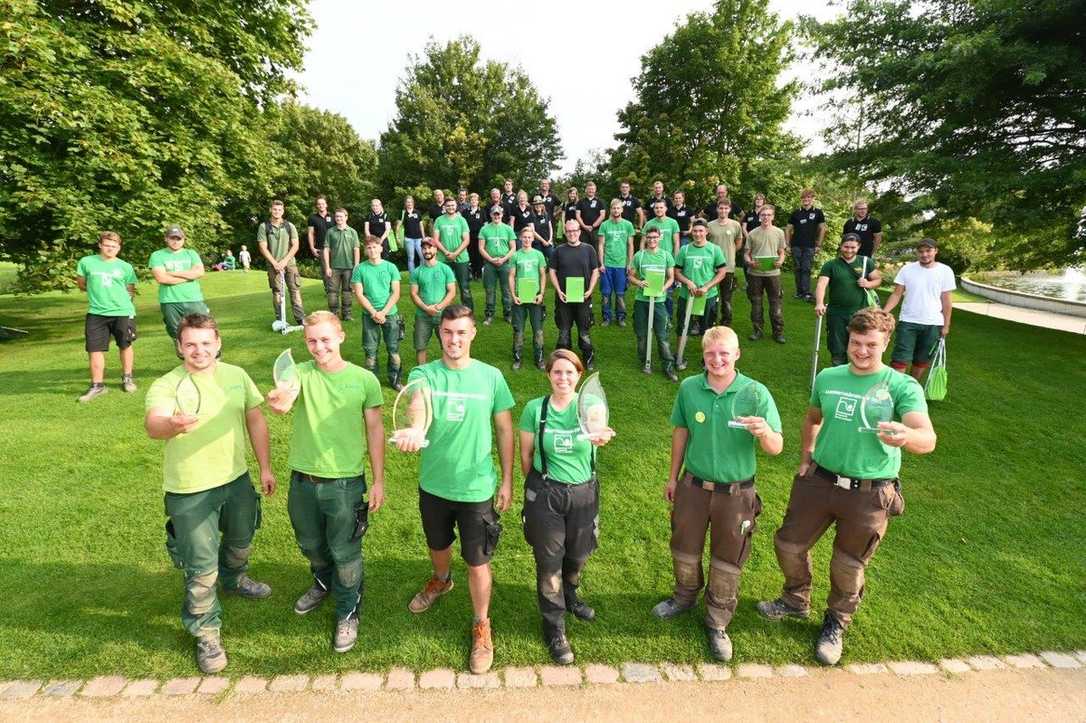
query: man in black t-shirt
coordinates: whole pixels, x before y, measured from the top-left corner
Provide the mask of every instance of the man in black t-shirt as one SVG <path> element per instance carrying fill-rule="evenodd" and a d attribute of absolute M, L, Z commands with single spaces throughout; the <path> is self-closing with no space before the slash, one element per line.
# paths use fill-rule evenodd
<path fill-rule="evenodd" d="M 622 218 L 628 221 L 634 225 L 635 229 L 640 229 L 643 224 L 645 219 L 644 214 L 640 200 L 631 194 L 631 188 L 628 181 L 621 181 L 619 188 L 619 199 L 623 204 Z"/>
<path fill-rule="evenodd" d="M 462 188 L 458 190 L 457 199 L 457 210 L 462 216 L 469 207 L 469 194 L 467 189 Z"/>
<path fill-rule="evenodd" d="M 727 184 L 718 184 L 716 187 L 716 196 L 714 200 L 707 204 L 701 213 L 702 218 L 710 222 L 717 219 L 718 215 L 717 210 L 721 202 L 727 199 L 731 205 L 730 218 L 741 221 L 743 217 L 743 211 L 737 203 L 732 203 L 729 196 Z"/>
<path fill-rule="evenodd" d="M 603 201 L 596 196 L 596 183 L 589 181 L 585 184 L 586 197 L 580 201 L 577 207 L 576 219 L 580 225 L 582 239 L 595 239 L 599 227 L 606 218 L 606 213 Z"/>
<path fill-rule="evenodd" d="M 486 204 L 485 208 L 488 209 L 492 208 L 496 205 L 503 208 L 503 213 L 502 222 L 506 223 L 510 223 L 510 218 L 506 212 L 502 200 L 502 192 L 496 188 L 492 188 L 490 191 L 490 195 L 489 200 Z"/>
<path fill-rule="evenodd" d="M 821 247 L 827 230 L 824 214 L 820 208 L 814 207 L 815 194 L 813 188 L 801 191 L 801 206 L 792 212 L 785 230 L 786 241 L 789 243 L 794 263 L 795 283 L 795 298 L 813 301 L 811 290 L 811 271 L 814 259 Z"/>
<path fill-rule="evenodd" d="M 858 199 L 853 206 L 854 216 L 845 222 L 842 234 L 855 233 L 860 237 L 861 243 L 858 255 L 874 258 L 883 239 L 881 222 L 868 214 L 868 202 L 864 199 Z"/>
<path fill-rule="evenodd" d="M 487 221 L 486 211 L 479 204 L 480 199 L 478 193 L 471 193 L 468 198 L 468 208 L 460 213 L 468 223 L 470 240 L 468 248 L 472 278 L 480 279 L 484 262 L 478 247 L 479 231 Z"/>
<path fill-rule="evenodd" d="M 581 227 L 575 219 L 566 222 L 565 229 L 566 243 L 556 248 L 548 263 L 549 280 L 555 289 L 555 319 L 558 330 L 556 348 L 571 349 L 572 325 L 576 323 L 578 330 L 578 344 L 586 367 L 591 370 L 594 365 L 594 351 L 590 337 L 591 313 L 590 301 L 599 277 L 599 260 L 595 248 L 589 244 L 581 243 Z M 580 301 L 569 301 L 570 279 L 580 279 Z"/>
<path fill-rule="evenodd" d="M 665 203 L 667 214 L 669 215 L 673 207 L 672 199 L 666 196 L 663 181 L 656 180 L 653 184 L 653 195 L 644 203 L 644 207 L 652 210 L 656 202 L 661 201 Z M 668 248 L 666 243 L 662 242 L 661 248 Z"/>
<path fill-rule="evenodd" d="M 689 243 L 691 226 L 695 214 L 694 210 L 686 206 L 685 201 L 685 195 L 683 191 L 675 191 L 673 195 L 673 204 L 668 211 L 667 215 L 676 220 L 679 226 L 680 240 L 680 247 Z"/>
<path fill-rule="evenodd" d="M 539 188 L 535 195 L 541 198 L 548 216 L 553 222 L 556 208 L 559 206 L 559 199 L 551 192 L 551 181 L 548 179 L 542 179 L 539 184 Z"/>
<path fill-rule="evenodd" d="M 324 282 L 326 294 L 330 293 L 329 281 L 327 270 L 324 266 L 323 257 L 323 250 L 325 243 L 325 237 L 328 229 L 335 226 L 334 218 L 328 211 L 327 200 L 325 196 L 321 195 L 315 199 L 315 212 L 309 216 L 307 233 L 308 245 L 312 253 L 321 262 L 322 270 L 321 278 Z"/>
<path fill-rule="evenodd" d="M 444 209 L 445 195 L 443 189 L 434 189 L 433 194 L 434 202 L 427 207 L 426 213 L 429 218 L 431 231 L 434 222 L 444 214 Z"/>
<path fill-rule="evenodd" d="M 517 203 L 517 195 L 514 190 L 514 183 L 512 179 L 506 178 L 503 184 L 503 189 L 501 197 L 501 203 L 503 210 L 503 221 L 511 225 L 513 210 Z"/>

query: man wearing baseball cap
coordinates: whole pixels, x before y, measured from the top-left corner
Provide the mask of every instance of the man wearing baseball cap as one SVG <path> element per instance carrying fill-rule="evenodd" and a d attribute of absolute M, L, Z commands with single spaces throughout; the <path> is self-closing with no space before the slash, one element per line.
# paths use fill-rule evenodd
<path fill-rule="evenodd" d="M 891 312 L 903 298 L 890 365 L 896 370 L 903 372 L 911 365 L 910 375 L 919 381 L 929 367 L 931 354 L 940 338 L 949 335 L 952 308 L 951 293 L 956 287 L 953 271 L 946 265 L 936 261 L 937 242 L 930 238 L 922 238 L 917 245 L 918 261 L 908 263 L 899 270 L 894 280 L 894 288 L 884 307 L 885 311 Z"/>
<path fill-rule="evenodd" d="M 857 254 L 861 244 L 861 237 L 855 233 L 845 233 L 837 257 L 824 263 L 819 272 L 814 294 L 816 316 L 825 316 L 827 324 L 827 342 L 833 365 L 837 366 L 847 364 L 848 324 L 853 314 L 860 309 L 870 305 L 868 292 L 881 286 L 881 275 L 870 258 Z"/>
<path fill-rule="evenodd" d="M 166 247 L 153 252 L 149 260 L 149 265 L 156 281 L 159 285 L 158 297 L 165 327 L 171 339 L 177 339 L 177 329 L 182 319 L 189 314 L 210 315 L 198 279 L 205 274 L 201 258 L 194 250 L 185 248 L 185 233 L 179 225 L 170 225 L 165 232 Z"/>
<path fill-rule="evenodd" d="M 417 364 L 427 363 L 429 340 L 439 326 L 441 311 L 452 303 L 457 287 L 456 278 L 449 264 L 437 263 L 437 248 L 432 237 L 422 237 L 421 244 L 423 262 L 410 273 L 409 278 L 411 299 L 417 308 L 415 313 L 413 338 Z"/>

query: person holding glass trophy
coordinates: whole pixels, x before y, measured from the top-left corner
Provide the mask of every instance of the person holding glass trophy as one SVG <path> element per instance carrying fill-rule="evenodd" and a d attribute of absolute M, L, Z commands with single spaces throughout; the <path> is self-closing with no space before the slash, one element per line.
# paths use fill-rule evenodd
<path fill-rule="evenodd" d="M 184 571 L 186 592 L 181 614 L 183 627 L 196 638 L 196 658 L 199 669 L 206 675 L 224 670 L 228 661 L 221 643 L 222 608 L 215 590 L 220 583 L 224 592 L 252 599 L 268 598 L 271 586 L 251 579 L 247 573 L 252 541 L 261 517 L 260 499 L 253 487 L 246 462 L 244 441 L 247 435 L 259 466 L 262 492 L 270 497 L 277 485 L 270 463 L 268 427 L 260 409 L 263 399 L 256 385 L 242 368 L 216 360 L 222 346 L 217 325 L 209 315 L 193 314 L 183 317 L 177 329 L 177 346 L 184 363 L 154 382 L 147 393 L 145 425 L 149 438 L 165 440 L 164 473 L 167 549 L 176 567 Z"/>
<path fill-rule="evenodd" d="M 905 511 L 898 478 L 902 450 L 917 454 L 931 453 L 936 445 L 936 435 L 928 415 L 923 390 L 916 380 L 883 364 L 882 359 L 896 324 L 892 315 L 874 306 L 856 311 L 849 321 L 848 365 L 826 368 L 817 375 L 802 429 L 802 459 L 792 486 L 786 515 L 774 538 L 778 562 L 785 579 L 781 597 L 757 603 L 758 613 L 771 620 L 809 616 L 812 581 L 810 550 L 831 525 L 836 526 L 830 569 L 830 591 L 822 628 L 815 650 L 817 661 L 829 666 L 839 662 L 843 647 L 843 634 L 851 622 L 864 594 L 865 570 L 886 533 L 890 519 Z"/>
<path fill-rule="evenodd" d="M 384 499 L 384 429 L 381 406 L 384 402 L 379 381 L 373 373 L 345 360 L 340 352 L 345 336 L 339 317 L 330 311 L 318 311 L 304 318 L 305 341 L 312 360 L 295 365 L 289 349 L 280 354 L 273 371 L 275 387 L 267 396 L 269 407 L 279 415 L 294 411 L 288 461 L 291 471 L 287 508 L 297 543 L 309 563 L 314 583 L 295 603 L 294 612 L 302 616 L 318 608 L 331 592 L 335 605 L 335 627 L 331 645 L 336 652 L 348 652 L 356 643 L 363 586 L 362 538 L 368 526 L 368 513 L 380 509 Z M 373 473 L 368 505 L 366 499 L 365 459 L 367 450 Z"/>
<path fill-rule="evenodd" d="M 574 656 L 566 635 L 565 616 L 568 611 L 580 620 L 592 621 L 596 612 L 576 596 L 582 572 L 588 558 L 597 547 L 599 518 L 599 490 L 596 476 L 595 447 L 605 445 L 615 434 L 608 424 L 608 407 L 598 373 L 591 375 L 578 392 L 577 384 L 585 370 L 581 360 L 570 350 L 559 349 L 552 352 L 545 366 L 551 385 L 551 394 L 528 401 L 523 410 L 519 426 L 521 468 L 525 476 L 525 500 L 522 516 L 525 539 L 532 548 L 536 564 L 537 599 L 542 619 L 544 641 L 553 660 L 560 665 L 573 664 Z"/>
<path fill-rule="evenodd" d="M 442 311 L 439 329 L 443 358 L 414 368 L 394 405 L 394 432 L 391 441 L 401 452 L 422 452 L 419 467 L 419 509 L 433 571 L 431 577 L 409 603 L 409 611 L 418 614 L 428 610 L 438 598 L 454 588 L 451 576 L 452 546 L 459 531 L 461 554 L 468 567 L 468 584 L 474 615 L 470 669 L 475 674 L 485 673 L 494 662 L 489 609 L 492 585 L 490 562 L 502 533 L 499 515 L 507 509 L 512 498 L 513 430 L 511 411 L 515 401 L 500 370 L 472 358 L 470 352 L 477 330 L 470 307 L 453 304 Z M 501 472 L 500 487 L 492 456 L 492 423 L 497 435 Z"/>
<path fill-rule="evenodd" d="M 673 426 L 670 474 L 663 495 L 671 504 L 672 537 L 670 542 L 675 580 L 674 594 L 654 607 L 653 614 L 666 620 L 695 607 L 698 593 L 705 585 L 702 560 L 707 529 L 710 541 L 710 565 L 705 597 L 706 611 L 705 622 L 710 652 L 717 660 L 730 661 L 733 646 L 726 630 L 736 610 L 740 573 L 751 551 L 752 537 L 763 506 L 755 488 L 756 448 L 773 457 L 783 450 L 780 416 L 772 397 L 764 385 L 738 372 L 734 365 L 740 357 L 738 337 L 730 327 L 716 326 L 706 331 L 701 342 L 705 372 L 682 381 L 670 416 Z"/>

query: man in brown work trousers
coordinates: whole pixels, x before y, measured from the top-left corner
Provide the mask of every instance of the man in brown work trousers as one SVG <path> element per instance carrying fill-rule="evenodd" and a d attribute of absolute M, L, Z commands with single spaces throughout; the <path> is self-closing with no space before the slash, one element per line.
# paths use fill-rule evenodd
<path fill-rule="evenodd" d="M 887 531 L 889 520 L 905 510 L 898 477 L 903 449 L 918 455 L 934 451 L 937 438 L 928 415 L 923 390 L 914 379 L 881 363 L 896 322 L 890 313 L 872 306 L 855 312 L 849 321 L 848 365 L 830 367 L 818 373 L 802 428 L 802 460 L 792 486 L 784 522 L 774 537 L 777 558 L 785 579 L 781 597 L 757 603 L 758 613 L 773 621 L 787 617 L 806 618 L 810 611 L 812 572 L 810 550 L 831 525 L 837 525 L 830 566 L 830 592 L 820 636 L 816 645 L 816 659 L 826 665 L 835 665 L 842 655 L 843 635 L 863 598 L 866 568 Z M 892 399 L 894 421 L 881 421 L 874 413 L 872 389 Z"/>
<path fill-rule="evenodd" d="M 710 534 L 711 555 L 708 587 L 705 594 L 707 638 L 713 658 L 728 662 L 732 656 L 732 645 L 726 629 L 736 609 L 740 573 L 751 550 L 751 540 L 762 505 L 754 486 L 757 444 L 768 455 L 778 455 L 783 447 L 780 416 L 771 395 L 762 384 L 736 371 L 735 363 L 740 357 L 738 338 L 732 329 L 718 325 L 705 332 L 702 343 L 705 372 L 682 381 L 672 412 L 673 433 L 670 471 L 664 498 L 673 503 L 671 548 L 676 585 L 672 596 L 653 607 L 654 616 L 667 620 L 693 607 L 704 584 L 702 557 L 707 529 Z"/>

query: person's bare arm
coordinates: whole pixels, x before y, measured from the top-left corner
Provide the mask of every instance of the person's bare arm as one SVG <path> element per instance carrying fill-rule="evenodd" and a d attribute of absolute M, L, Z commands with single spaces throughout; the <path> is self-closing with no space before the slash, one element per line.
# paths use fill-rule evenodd
<path fill-rule="evenodd" d="M 493 415 L 498 445 L 499 458 L 501 471 L 501 482 L 497 497 L 497 508 L 499 512 L 504 512 L 509 506 L 512 500 L 512 473 L 514 449 L 514 437 L 511 410 L 504 410 Z"/>
<path fill-rule="evenodd" d="M 872 258 L 876 255 L 881 244 L 883 239 L 883 232 L 873 233 Z"/>
<path fill-rule="evenodd" d="M 521 468 L 524 476 L 527 477 L 532 472 L 535 438 L 535 433 L 522 430 L 519 433 L 520 442 L 519 447 Z"/>
<path fill-rule="evenodd" d="M 600 270 L 597 265 L 592 271 L 587 288 L 585 291 L 585 295 L 586 299 L 590 299 L 596 286 L 600 276 Z"/>
<path fill-rule="evenodd" d="M 949 334 L 951 323 L 951 315 L 953 310 L 951 292 L 946 291 L 941 293 L 940 299 L 944 321 L 941 331 L 941 335 L 945 337 Z"/>
<path fill-rule="evenodd" d="M 820 275 L 817 280 L 814 293 L 815 303 L 815 314 L 821 316 L 826 313 L 825 294 L 827 288 L 830 280 L 829 277 Z"/>
<path fill-rule="evenodd" d="M 821 409 L 817 407 L 809 407 L 803 421 L 801 432 L 801 462 L 797 473 L 802 476 L 806 475 L 814 464 L 812 456 L 816 440 L 821 427 L 823 418 Z"/>
<path fill-rule="evenodd" d="M 892 291 L 883 307 L 884 311 L 891 312 L 897 305 L 900 301 L 906 288 L 901 284 L 895 283 Z"/>
<path fill-rule="evenodd" d="M 558 296 L 559 300 L 565 303 L 566 299 L 564 292 L 558 280 L 556 270 L 552 269 L 548 269 L 548 277 L 555 290 L 556 295 Z"/>
<path fill-rule="evenodd" d="M 815 248 L 816 253 L 820 250 L 825 238 L 827 231 L 827 225 L 824 221 L 818 225 L 818 234 L 816 239 Z"/>
<path fill-rule="evenodd" d="M 76 275 L 76 282 L 78 287 L 81 291 L 86 292 L 87 288 L 86 278 L 84 276 L 80 276 Z"/>
<path fill-rule="evenodd" d="M 689 430 L 684 427 L 674 427 L 672 435 L 671 453 L 669 474 L 664 493 L 665 499 L 669 502 L 674 502 L 676 489 L 683 463 L 686 445 L 689 437 Z"/>
<path fill-rule="evenodd" d="M 274 258 L 270 251 L 266 241 L 262 241 L 258 243 L 258 250 L 272 268 L 276 271 L 282 271 L 286 264 L 280 264 L 280 262 Z"/>
<path fill-rule="evenodd" d="M 398 280 L 393 280 L 391 283 L 391 292 L 387 303 L 381 311 L 381 313 L 387 316 L 388 312 L 396 306 L 400 298 L 400 286 L 401 282 Z"/>
<path fill-rule="evenodd" d="M 322 262 L 324 274 L 327 278 L 331 278 L 330 253 L 328 246 L 325 246 L 322 252 Z M 357 256 L 357 249 L 355 252 L 356 258 Z M 357 259 L 356 260 L 356 266 L 357 264 Z"/>
<path fill-rule="evenodd" d="M 307 242 L 314 257 L 319 257 L 319 253 L 315 243 L 316 239 L 316 234 L 314 226 L 307 226 Z"/>
<path fill-rule="evenodd" d="M 378 312 L 364 295 L 364 286 L 361 282 L 357 282 L 351 285 L 356 299 L 360 305 L 371 318 L 377 314 Z"/>
<path fill-rule="evenodd" d="M 675 277 L 674 268 L 670 268 L 666 270 L 666 278 L 665 283 L 663 287 L 664 293 L 669 288 L 673 286 L 675 282 Z"/>
<path fill-rule="evenodd" d="M 145 429 L 148 435 L 152 439 L 168 440 L 180 434 L 190 432 L 200 422 L 197 417 L 175 413 L 169 409 L 150 409 L 145 416 Z"/>
<path fill-rule="evenodd" d="M 373 481 L 369 489 L 369 510 L 376 512 L 383 504 L 385 499 L 384 486 L 384 476 L 385 434 L 381 407 L 377 406 L 364 409 L 364 417 L 368 450 L 372 471 Z"/>
<path fill-rule="evenodd" d="M 277 485 L 270 461 L 270 439 L 266 421 L 259 406 L 248 410 L 245 415 L 246 425 L 251 446 L 259 466 L 262 491 L 267 496 L 273 495 Z"/>
<path fill-rule="evenodd" d="M 926 454 L 931 452 L 936 448 L 937 437 L 927 413 L 914 411 L 904 414 L 901 422 L 880 422 L 878 438 L 886 445 L 901 448 L 908 452 L 915 454 Z"/>

